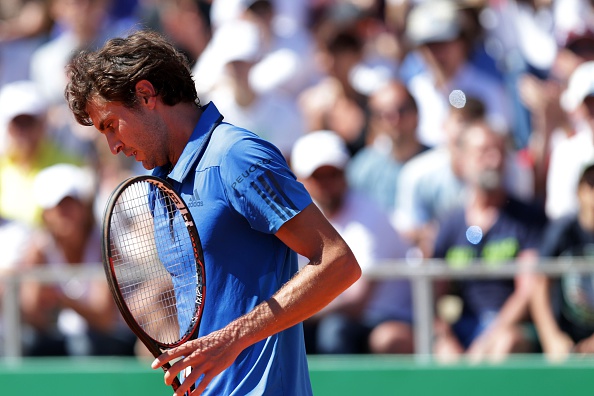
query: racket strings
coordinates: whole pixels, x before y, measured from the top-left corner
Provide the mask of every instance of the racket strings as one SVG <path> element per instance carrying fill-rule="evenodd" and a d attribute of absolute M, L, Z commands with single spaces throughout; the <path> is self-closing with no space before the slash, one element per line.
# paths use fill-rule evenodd
<path fill-rule="evenodd" d="M 196 297 L 197 281 L 195 257 L 191 238 L 182 217 L 172 199 L 149 183 L 140 181 L 131 185 L 120 196 L 113 210 L 111 224 L 111 248 L 113 265 L 121 293 L 132 315 L 136 321 L 147 334 L 160 343 L 171 344 L 178 342 L 190 328 L 196 308 Z"/>

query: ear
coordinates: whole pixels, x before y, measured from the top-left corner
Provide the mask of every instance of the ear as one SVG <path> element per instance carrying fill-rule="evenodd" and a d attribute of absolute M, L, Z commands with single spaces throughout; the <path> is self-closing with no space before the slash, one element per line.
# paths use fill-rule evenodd
<path fill-rule="evenodd" d="M 135 93 L 138 99 L 140 104 L 152 108 L 155 106 L 157 94 L 155 89 L 151 82 L 147 80 L 142 80 L 137 82 L 135 88 Z"/>

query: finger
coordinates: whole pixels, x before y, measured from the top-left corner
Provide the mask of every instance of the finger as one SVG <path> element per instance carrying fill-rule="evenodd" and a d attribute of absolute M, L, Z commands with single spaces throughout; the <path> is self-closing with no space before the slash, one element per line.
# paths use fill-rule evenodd
<path fill-rule="evenodd" d="M 191 396 L 194 396 L 201 395 L 205 390 L 208 385 L 214 377 L 214 374 L 209 373 L 205 373 L 198 386 L 191 394 Z"/>
<path fill-rule="evenodd" d="M 162 366 L 167 363 L 169 363 L 173 360 L 179 357 L 185 356 L 185 349 L 181 347 L 177 347 L 179 348 L 175 348 L 167 350 L 154 360 L 151 365 L 151 368 L 156 369 Z"/>
<path fill-rule="evenodd" d="M 180 372 L 172 368 L 170 368 L 165 372 L 164 377 L 164 381 L 166 385 L 171 386 L 176 377 L 177 377 L 179 373 Z"/>
<path fill-rule="evenodd" d="M 195 391 L 190 392 L 192 388 L 202 375 L 199 371 L 195 370 L 191 370 L 187 375 L 183 382 L 174 395 L 185 395 L 184 392 L 188 392 L 193 395 L 198 395 L 201 393 L 194 393 Z"/>
<path fill-rule="evenodd" d="M 173 364 L 171 366 L 165 376 L 166 383 L 173 381 L 174 377 L 178 375 L 183 372 L 185 377 L 190 378 L 192 374 L 197 373 L 194 376 L 195 380 L 201 371 L 196 369 L 201 365 L 201 361 L 190 355 L 178 360 Z"/>

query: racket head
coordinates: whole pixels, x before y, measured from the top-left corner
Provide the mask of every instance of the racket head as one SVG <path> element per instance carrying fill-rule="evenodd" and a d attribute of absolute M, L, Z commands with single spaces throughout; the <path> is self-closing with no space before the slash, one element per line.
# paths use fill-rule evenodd
<path fill-rule="evenodd" d="M 178 346 L 190 339 L 196 337 L 204 305 L 205 289 L 205 271 L 202 247 L 194 221 L 188 208 L 182 198 L 167 181 L 153 176 L 146 175 L 127 178 L 113 191 L 107 203 L 103 220 L 103 265 L 113 297 L 126 323 L 156 358 L 165 350 Z"/>

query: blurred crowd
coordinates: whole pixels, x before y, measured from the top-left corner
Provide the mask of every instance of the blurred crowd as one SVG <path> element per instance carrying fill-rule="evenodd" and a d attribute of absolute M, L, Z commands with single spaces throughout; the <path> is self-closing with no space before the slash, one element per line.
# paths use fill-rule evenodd
<path fill-rule="evenodd" d="M 304 323 L 308 353 L 415 353 L 411 291 L 408 280 L 376 280 L 364 272 L 386 260 L 444 259 L 444 265 L 461 268 L 471 265 L 497 266 L 511 261 L 533 269 L 542 257 L 588 257 L 594 250 L 594 0 L 5 0 L 0 7 L 0 274 L 36 267 L 101 266 L 100 231 L 103 208 L 110 192 L 124 177 L 145 172 L 129 158 L 112 156 L 100 133 L 75 123 L 64 99 L 65 66 L 77 51 L 99 48 L 107 39 L 145 28 L 161 31 L 187 56 L 202 105 L 212 100 L 229 122 L 253 131 L 276 145 L 325 215 L 349 243 L 363 269 L 363 277 L 329 306 Z M 440 281 L 435 285 L 436 308 L 434 326 L 433 352 L 445 361 L 461 357 L 502 359 L 512 353 L 542 353 L 557 359 L 576 353 L 594 353 L 594 277 L 569 273 L 558 278 L 526 271 L 511 279 Z M 117 312 L 105 283 L 72 279 L 58 286 L 29 281 L 21 287 L 24 353 L 29 356 L 143 354 Z"/>

